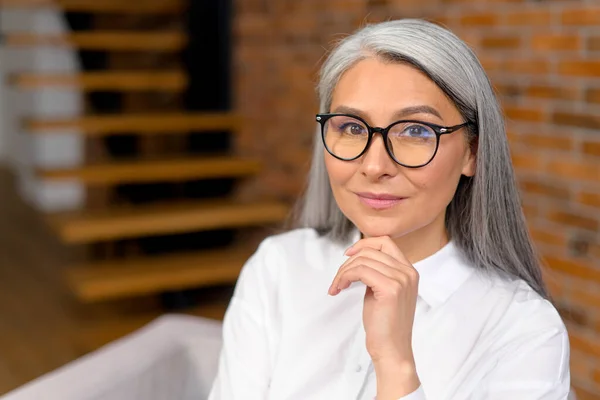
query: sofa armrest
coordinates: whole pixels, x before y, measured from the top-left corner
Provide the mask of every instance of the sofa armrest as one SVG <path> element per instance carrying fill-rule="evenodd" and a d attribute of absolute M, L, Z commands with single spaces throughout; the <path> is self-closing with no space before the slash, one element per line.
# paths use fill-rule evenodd
<path fill-rule="evenodd" d="M 166 315 L 159 318 L 135 332 L 41 377 L 2 397 L 2 400 L 141 400 L 202 400 L 207 398 L 216 371 L 221 344 L 221 322 L 195 317 L 180 315 Z"/>

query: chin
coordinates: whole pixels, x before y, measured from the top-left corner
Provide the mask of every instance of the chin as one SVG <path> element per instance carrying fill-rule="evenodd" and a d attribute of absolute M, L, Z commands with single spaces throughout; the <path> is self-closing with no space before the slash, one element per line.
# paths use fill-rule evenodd
<path fill-rule="evenodd" d="M 411 230 L 402 226 L 398 226 L 397 221 L 391 222 L 393 221 L 383 221 L 379 218 L 374 218 L 368 221 L 361 220 L 354 222 L 356 226 L 365 237 L 375 237 L 388 236 L 392 238 L 401 237 L 410 232 Z"/>

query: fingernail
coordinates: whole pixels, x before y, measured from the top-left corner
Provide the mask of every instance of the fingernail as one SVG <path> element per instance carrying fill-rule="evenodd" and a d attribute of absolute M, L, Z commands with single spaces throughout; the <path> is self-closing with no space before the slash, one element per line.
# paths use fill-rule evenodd
<path fill-rule="evenodd" d="M 348 255 L 349 253 L 353 248 L 353 246 L 352 246 L 348 248 L 347 248 L 344 253 L 344 255 Z"/>

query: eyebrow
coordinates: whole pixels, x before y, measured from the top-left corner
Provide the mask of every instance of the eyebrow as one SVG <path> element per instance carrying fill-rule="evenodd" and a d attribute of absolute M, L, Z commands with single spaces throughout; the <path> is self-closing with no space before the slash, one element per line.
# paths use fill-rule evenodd
<path fill-rule="evenodd" d="M 426 105 L 418 105 L 416 106 L 410 106 L 402 109 L 394 113 L 394 118 L 400 119 L 416 114 L 429 114 L 443 120 L 441 114 L 434 108 L 430 106 Z M 339 113 L 352 114 L 365 118 L 366 116 L 364 112 L 360 110 L 351 107 L 343 106 L 339 106 L 332 112 Z"/>

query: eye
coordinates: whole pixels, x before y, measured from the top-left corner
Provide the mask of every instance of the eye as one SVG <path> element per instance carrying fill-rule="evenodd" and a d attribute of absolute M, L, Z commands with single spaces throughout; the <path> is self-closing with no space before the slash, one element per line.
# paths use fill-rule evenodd
<path fill-rule="evenodd" d="M 354 122 L 344 122 L 339 128 L 340 131 L 350 135 L 361 135 L 366 133 L 366 128 L 362 125 L 358 123 Z"/>
<path fill-rule="evenodd" d="M 413 124 L 415 125 L 410 125 L 405 128 L 402 136 L 408 136 L 406 137 L 416 138 L 429 139 L 436 136 L 432 129 L 424 125 Z"/>

